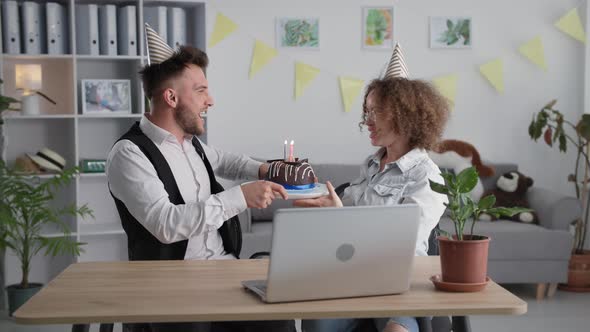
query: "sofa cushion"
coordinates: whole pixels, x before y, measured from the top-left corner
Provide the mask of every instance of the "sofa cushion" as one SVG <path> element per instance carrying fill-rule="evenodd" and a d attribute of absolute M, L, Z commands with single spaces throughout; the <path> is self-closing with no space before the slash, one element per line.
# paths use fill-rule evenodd
<path fill-rule="evenodd" d="M 476 223 L 474 233 L 491 237 L 489 252 L 489 260 L 566 260 L 569 258 L 573 243 L 573 236 L 569 232 L 558 230 L 550 230 L 540 226 L 532 224 L 521 223 L 505 220 L 491 221 L 479 221 Z M 454 235 L 454 227 L 452 221 L 448 218 L 443 217 L 440 222 L 440 228 Z M 471 225 L 470 221 L 465 228 L 465 233 L 469 234 Z"/>

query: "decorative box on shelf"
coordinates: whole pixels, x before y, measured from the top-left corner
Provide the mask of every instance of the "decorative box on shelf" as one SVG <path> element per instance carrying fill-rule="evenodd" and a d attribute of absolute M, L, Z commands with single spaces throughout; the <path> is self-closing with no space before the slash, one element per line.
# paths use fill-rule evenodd
<path fill-rule="evenodd" d="M 103 173 L 105 172 L 106 160 L 96 159 L 84 159 L 80 161 L 81 172 L 84 173 Z"/>

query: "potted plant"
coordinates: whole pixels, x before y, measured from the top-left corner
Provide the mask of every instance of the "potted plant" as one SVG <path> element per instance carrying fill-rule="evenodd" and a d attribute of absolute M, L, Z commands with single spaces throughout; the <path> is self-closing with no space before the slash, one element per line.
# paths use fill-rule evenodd
<path fill-rule="evenodd" d="M 18 111 L 19 109 L 13 106 L 21 102 L 13 98 L 7 96 L 3 96 L 0 92 L 0 159 L 4 160 L 5 145 L 5 141 L 3 125 L 4 124 L 3 115 L 4 111 Z M 0 247 L 0 285 L 4 285 L 4 258 L 5 254 L 4 250 Z M 0 310 L 4 309 L 4 291 L 3 287 L 0 287 Z M 0 79 L 0 90 L 3 83 L 3 79 Z M 0 228 L 2 227 L 0 222 Z"/>
<path fill-rule="evenodd" d="M 5 96 L 0 93 L 0 159 L 4 159 L 5 142 L 4 138 L 3 125 L 4 124 L 3 115 L 4 111 L 17 111 L 20 109 L 15 107 L 15 105 L 21 102 L 11 97 Z M 0 79 L 0 88 L 3 83 L 3 79 Z"/>
<path fill-rule="evenodd" d="M 485 286 L 487 275 L 487 266 L 489 242 L 489 237 L 474 234 L 474 227 L 481 214 L 486 213 L 495 217 L 506 216 L 512 216 L 519 213 L 531 210 L 518 207 L 510 208 L 494 206 L 496 200 L 494 195 L 488 195 L 477 202 L 473 201 L 469 193 L 475 188 L 479 176 L 477 171 L 474 167 L 470 167 L 456 175 L 451 172 L 444 172 L 440 173 L 446 183 L 442 184 L 430 180 L 430 188 L 437 193 L 448 195 L 448 203 L 444 203 L 448 207 L 450 219 L 453 221 L 455 232 L 451 234 L 441 230 L 442 235 L 438 237 L 441 263 L 442 281 L 447 283 L 460 284 L 468 284 Z M 468 233 L 465 232 L 468 221 L 472 221 Z"/>
<path fill-rule="evenodd" d="M 22 278 L 20 284 L 6 286 L 9 302 L 9 309 L 10 315 L 40 289 L 42 285 L 28 281 L 32 257 L 44 249 L 45 255 L 53 256 L 63 254 L 79 255 L 82 250 L 83 243 L 78 242 L 71 238 L 71 234 L 68 224 L 61 218 L 68 215 L 73 216 L 93 216 L 91 211 L 87 206 L 77 207 L 73 204 L 68 206 L 56 207 L 51 204 L 58 190 L 69 183 L 77 173 L 77 168 L 68 169 L 48 179 L 41 180 L 39 177 L 23 176 L 15 173 L 7 167 L 4 161 L 0 160 L 0 248 L 12 250 L 21 263 Z M 64 234 L 58 237 L 43 237 L 43 228 L 46 224 L 57 227 Z"/>
<path fill-rule="evenodd" d="M 588 190 L 590 179 L 590 114 L 582 114 L 576 123 L 571 122 L 565 119 L 563 114 L 554 108 L 558 100 L 552 100 L 541 109 L 538 113 L 534 114 L 528 129 L 531 138 L 536 141 L 542 136 L 545 143 L 551 147 L 556 143 L 560 152 L 566 153 L 569 144 L 573 145 L 576 151 L 576 159 L 573 173 L 568 175 L 567 179 L 573 184 L 576 196 L 581 202 L 583 214 L 582 218 L 574 221 L 574 245 L 569 265 L 567 285 L 560 285 L 561 289 L 576 291 L 590 291 L 590 250 L 585 250 L 585 242 L 588 230 L 588 220 L 590 201 Z"/>

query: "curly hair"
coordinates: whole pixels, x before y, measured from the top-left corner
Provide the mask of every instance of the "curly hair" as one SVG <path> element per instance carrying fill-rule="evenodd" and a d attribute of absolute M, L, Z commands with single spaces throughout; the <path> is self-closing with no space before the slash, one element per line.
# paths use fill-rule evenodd
<path fill-rule="evenodd" d="M 408 137 L 410 148 L 421 148 L 429 150 L 433 148 L 440 139 L 442 135 L 449 116 L 449 103 L 430 83 L 419 80 L 411 80 L 403 78 L 374 79 L 368 86 L 364 96 L 362 120 L 359 124 L 361 128 L 367 121 L 367 108 L 366 103 L 368 95 L 372 93 L 377 105 L 381 106 L 381 111 L 390 113 L 392 126 L 395 131 Z"/>
<path fill-rule="evenodd" d="M 191 63 L 199 67 L 205 72 L 207 66 L 209 61 L 206 53 L 197 48 L 190 46 L 181 46 L 170 58 L 160 63 L 147 65 L 141 69 L 139 73 L 142 79 L 145 95 L 150 99 L 152 98 L 167 80 L 178 77 Z"/>

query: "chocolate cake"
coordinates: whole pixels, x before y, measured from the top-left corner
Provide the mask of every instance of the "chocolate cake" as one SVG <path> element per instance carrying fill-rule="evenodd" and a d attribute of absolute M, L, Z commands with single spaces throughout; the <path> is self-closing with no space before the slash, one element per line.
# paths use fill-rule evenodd
<path fill-rule="evenodd" d="M 287 162 L 281 159 L 279 160 L 269 160 L 270 165 L 267 177 L 269 181 L 275 182 L 281 184 L 287 189 L 309 189 L 315 187 L 315 174 L 307 159 L 301 160 L 297 159 L 293 162 Z"/>

